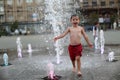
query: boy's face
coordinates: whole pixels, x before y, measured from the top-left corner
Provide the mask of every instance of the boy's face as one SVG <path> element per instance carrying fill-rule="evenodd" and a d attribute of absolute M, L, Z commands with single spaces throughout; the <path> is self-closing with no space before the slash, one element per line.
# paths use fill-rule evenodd
<path fill-rule="evenodd" d="M 80 20 L 78 16 L 73 16 L 70 21 L 71 21 L 72 25 L 75 26 L 79 24 Z"/>

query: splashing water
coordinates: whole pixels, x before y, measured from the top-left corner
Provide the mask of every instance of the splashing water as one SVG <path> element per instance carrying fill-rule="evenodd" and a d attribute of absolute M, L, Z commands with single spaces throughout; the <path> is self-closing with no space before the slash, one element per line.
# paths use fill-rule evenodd
<path fill-rule="evenodd" d="M 20 37 L 18 37 L 16 41 L 17 47 L 18 57 L 22 58 L 22 46 Z"/>
<path fill-rule="evenodd" d="M 53 30 L 54 36 L 57 36 L 61 34 L 59 33 L 62 33 L 65 29 L 65 27 L 70 26 L 69 24 L 71 23 L 68 21 L 71 15 L 71 14 L 76 13 L 76 9 L 74 5 L 74 2 L 75 4 L 76 0 L 45 0 L 45 6 L 46 4 L 45 13 L 45 20 L 51 25 Z M 58 65 L 61 61 L 60 55 L 63 53 L 63 42 L 65 41 L 65 37 L 64 39 L 56 41 L 55 45 L 54 43 L 55 48 L 57 61 L 56 62 Z M 79 2 L 80 1 L 76 2 L 79 3 Z"/>
<path fill-rule="evenodd" d="M 3 56 L 4 65 L 7 66 L 8 66 L 8 57 L 7 53 L 4 53 Z"/>
<path fill-rule="evenodd" d="M 49 70 L 48 71 L 48 78 L 50 79 L 54 79 L 55 75 L 54 70 L 54 65 L 51 63 L 50 63 L 47 65 Z"/>
<path fill-rule="evenodd" d="M 66 16 L 64 10 L 66 6 L 66 2 L 68 1 L 64 0 L 45 0 L 46 7 L 45 12 L 46 16 L 45 14 L 45 20 L 49 21 L 49 22 L 52 26 L 54 34 L 54 36 L 58 36 L 64 29 L 65 23 L 64 22 L 66 21 L 66 17 L 64 16 Z M 60 57 L 60 56 L 63 52 L 63 48 L 61 44 L 63 43 L 61 42 L 63 41 L 59 40 L 54 44 L 55 48 L 57 61 L 55 62 L 58 64 L 61 62 Z M 68 16 L 68 13 L 67 14 Z"/>
<path fill-rule="evenodd" d="M 111 62 L 115 59 L 114 54 L 116 54 L 112 51 L 110 52 L 109 52 L 108 56 L 108 60 Z"/>
<path fill-rule="evenodd" d="M 95 37 L 94 44 L 95 42 L 95 51 L 97 51 L 97 53 L 100 48 L 99 41 L 99 37 Z"/>
<path fill-rule="evenodd" d="M 31 44 L 28 44 L 28 50 L 29 56 L 32 56 L 32 50 L 33 52 Z"/>
<path fill-rule="evenodd" d="M 104 52 L 104 47 L 105 41 L 104 34 L 103 30 L 100 30 L 100 41 L 101 53 L 102 55 Z"/>

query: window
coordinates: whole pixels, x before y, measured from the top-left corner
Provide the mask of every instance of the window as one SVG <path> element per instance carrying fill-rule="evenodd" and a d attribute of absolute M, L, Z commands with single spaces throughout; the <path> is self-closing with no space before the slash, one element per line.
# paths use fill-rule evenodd
<path fill-rule="evenodd" d="M 83 2 L 83 4 L 88 4 L 88 2 Z"/>
<path fill-rule="evenodd" d="M 0 6 L 0 12 L 4 12 L 4 7 L 2 6 Z"/>
<path fill-rule="evenodd" d="M 42 0 L 35 0 L 37 1 L 35 2 L 39 4 L 41 1 Z"/>
<path fill-rule="evenodd" d="M 88 7 L 88 2 L 83 2 L 83 6 L 85 7 Z"/>
<path fill-rule="evenodd" d="M 27 7 L 27 11 L 32 11 L 33 8 L 31 7 Z"/>
<path fill-rule="evenodd" d="M 10 5 L 14 4 L 13 3 L 13 0 L 7 0 L 7 4 Z"/>
<path fill-rule="evenodd" d="M 98 0 L 92 0 L 92 2 L 96 2 Z"/>
<path fill-rule="evenodd" d="M 4 12 L 4 7 L 0 6 L 0 16 L 2 14 L 3 16 Z"/>
<path fill-rule="evenodd" d="M 101 6 L 105 6 L 106 5 L 105 1 L 102 1 L 101 4 Z"/>
<path fill-rule="evenodd" d="M 27 3 L 32 3 L 34 1 L 32 0 L 26 0 Z"/>
<path fill-rule="evenodd" d="M 111 6 L 115 5 L 114 4 L 114 1 L 110 1 L 109 4 Z"/>
<path fill-rule="evenodd" d="M 39 5 L 43 4 L 44 2 L 44 0 L 35 0 L 35 3 Z"/>
<path fill-rule="evenodd" d="M 13 15 L 11 14 L 9 14 L 7 18 L 8 18 L 8 20 L 12 22 L 14 19 Z"/>
<path fill-rule="evenodd" d="M 95 6 L 97 6 L 97 2 L 95 1 L 93 1 L 92 4 L 93 8 Z"/>
<path fill-rule="evenodd" d="M 104 2 L 107 0 L 100 0 Z"/>
<path fill-rule="evenodd" d="M 88 0 L 83 0 L 83 2 L 88 2 Z"/>
<path fill-rule="evenodd" d="M 23 1 L 24 0 L 17 0 L 17 5 L 20 6 L 22 5 Z"/>
<path fill-rule="evenodd" d="M 83 0 L 80 0 L 80 2 L 83 2 Z"/>
<path fill-rule="evenodd" d="M 2 4 L 3 6 L 4 2 L 3 0 L 2 0 L 0 0 L 0 6 Z"/>
<path fill-rule="evenodd" d="M 19 20 L 20 21 L 24 20 L 23 13 L 24 12 L 21 12 L 17 13 L 17 16 Z"/>
<path fill-rule="evenodd" d="M 5 6 L 9 9 L 13 9 L 13 0 L 7 0 L 6 5 Z"/>

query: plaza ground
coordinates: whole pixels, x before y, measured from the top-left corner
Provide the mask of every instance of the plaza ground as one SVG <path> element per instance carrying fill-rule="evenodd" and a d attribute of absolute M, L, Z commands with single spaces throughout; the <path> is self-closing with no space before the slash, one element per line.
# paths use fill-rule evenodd
<path fill-rule="evenodd" d="M 53 33 L 47 33 L 49 34 L 43 33 L 45 34 L 33 35 L 29 35 L 25 36 L 27 35 L 15 36 L 7 36 L 9 37 L 4 36 L 0 37 L 0 49 L 15 49 L 16 47 L 16 41 L 19 36 L 21 38 L 21 42 L 23 46 L 23 48 L 27 48 L 27 45 L 30 44 L 33 46 L 31 47 L 37 47 L 35 48 L 41 47 L 45 47 L 52 46 L 54 45 L 53 38 L 53 36 L 54 38 Z M 106 31 L 104 32 L 105 40 L 105 44 L 108 45 L 120 45 L 120 31 L 118 30 L 113 30 L 111 31 Z M 92 32 L 86 32 L 91 42 L 93 42 L 93 39 Z M 64 44 L 61 45 L 65 46 L 69 44 L 69 42 L 68 37 L 65 37 L 66 39 L 64 43 Z M 84 39 L 82 39 L 82 45 L 86 45 L 86 43 Z"/>
<path fill-rule="evenodd" d="M 105 37 L 106 43 L 105 50 L 104 54 L 100 54 L 100 53 L 99 49 L 95 54 L 94 50 L 87 47 L 83 39 L 83 55 L 81 58 L 82 65 L 81 69 L 83 76 L 79 78 L 76 73 L 73 73 L 72 70 L 72 65 L 70 60 L 69 57 L 67 49 L 68 42 L 67 42 L 63 45 L 64 51 L 63 49 L 63 53 L 61 56 L 61 63 L 59 64 L 55 64 L 56 62 L 56 54 L 53 39 L 53 35 L 49 34 L 36 35 L 20 36 L 19 36 L 23 45 L 23 58 L 18 58 L 16 48 L 16 39 L 18 36 L 5 37 L 1 37 L 0 40 L 0 49 L 5 49 L 5 52 L 7 52 L 9 57 L 9 63 L 13 64 L 12 65 L 3 67 L 4 66 L 0 66 L 0 80 L 43 80 L 42 78 L 47 76 L 47 73 L 48 69 L 47 64 L 51 62 L 54 64 L 55 74 L 61 76 L 60 80 L 119 80 L 120 78 L 120 42 L 119 31 L 109 31 L 105 32 Z M 108 54 L 110 50 L 114 51 L 115 53 L 115 59 L 119 61 L 113 62 L 109 62 L 107 61 L 108 57 Z M 31 55 L 27 52 L 27 45 L 30 43 L 32 45 L 33 49 L 33 51 Z M 0 55 L 0 63 L 3 64 L 3 60 L 2 58 L 3 52 L 1 52 Z M 93 40 L 92 38 L 92 34 L 91 32 L 87 32 L 88 35 L 91 41 Z"/>
<path fill-rule="evenodd" d="M 76 73 L 73 73 L 72 70 L 72 65 L 67 51 L 67 47 L 64 48 L 64 52 L 61 56 L 61 62 L 60 64 L 56 64 L 56 55 L 54 50 L 53 49 L 49 49 L 49 50 L 43 47 L 44 48 L 39 49 L 39 51 L 35 51 L 31 54 L 33 55 L 29 55 L 29 53 L 25 52 L 23 54 L 23 58 L 18 58 L 17 56 L 17 52 L 15 51 L 10 51 L 12 52 L 8 53 L 9 57 L 9 63 L 13 64 L 12 65 L 3 67 L 2 65 L 0 68 L 0 80 L 43 80 L 42 78 L 47 76 L 47 73 L 48 69 L 47 64 L 51 62 L 54 64 L 55 74 L 61 76 L 60 80 L 119 80 L 120 78 L 120 55 L 120 49 L 119 51 L 120 46 L 106 46 L 105 51 L 105 53 L 101 55 L 100 52 L 94 53 L 94 50 L 87 47 L 83 47 L 83 55 L 81 58 L 82 65 L 81 69 L 83 76 L 79 78 Z M 115 53 L 116 59 L 119 61 L 115 62 L 109 62 L 107 61 L 108 57 L 107 57 L 109 50 L 110 47 Z M 3 63 L 2 56 L 1 54 L 0 56 L 0 61 L 1 65 Z"/>

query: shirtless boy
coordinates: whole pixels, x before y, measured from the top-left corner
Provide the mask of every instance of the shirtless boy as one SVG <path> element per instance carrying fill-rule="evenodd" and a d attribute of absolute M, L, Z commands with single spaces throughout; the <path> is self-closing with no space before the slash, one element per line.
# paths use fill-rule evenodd
<path fill-rule="evenodd" d="M 73 68 L 73 72 L 76 72 L 76 62 L 77 64 L 77 72 L 78 76 L 82 76 L 81 69 L 81 62 L 80 58 L 82 55 L 82 47 L 81 43 L 82 35 L 84 37 L 86 41 L 90 48 L 91 47 L 92 49 L 92 44 L 89 40 L 87 35 L 84 30 L 84 28 L 78 25 L 80 21 L 79 16 L 75 15 L 72 15 L 70 19 L 70 21 L 72 25 L 72 26 L 67 28 L 65 31 L 65 32 L 58 36 L 54 38 L 54 42 L 55 41 L 59 39 L 62 38 L 69 33 L 70 39 L 70 43 L 68 47 L 68 49 L 71 61 L 72 61 Z"/>

